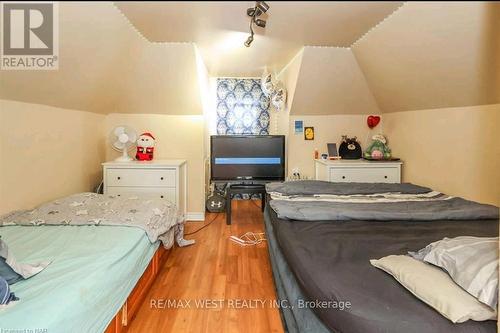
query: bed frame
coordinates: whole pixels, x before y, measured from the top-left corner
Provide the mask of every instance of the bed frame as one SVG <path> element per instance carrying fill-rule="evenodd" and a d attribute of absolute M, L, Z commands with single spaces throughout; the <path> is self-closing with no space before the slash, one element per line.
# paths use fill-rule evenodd
<path fill-rule="evenodd" d="M 125 303 L 112 320 L 105 331 L 105 333 L 123 333 L 127 331 L 128 327 L 133 320 L 136 314 L 158 274 L 159 270 L 163 263 L 167 258 L 170 251 L 165 249 L 162 245 L 160 245 L 143 274 L 128 297 Z"/>

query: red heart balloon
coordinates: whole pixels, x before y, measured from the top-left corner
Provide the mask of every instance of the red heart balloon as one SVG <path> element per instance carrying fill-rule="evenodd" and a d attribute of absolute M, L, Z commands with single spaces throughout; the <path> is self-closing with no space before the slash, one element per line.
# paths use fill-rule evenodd
<path fill-rule="evenodd" d="M 367 124 L 370 129 L 374 128 L 375 127 L 379 124 L 381 118 L 379 117 L 381 116 L 377 116 L 370 115 L 367 119 Z"/>

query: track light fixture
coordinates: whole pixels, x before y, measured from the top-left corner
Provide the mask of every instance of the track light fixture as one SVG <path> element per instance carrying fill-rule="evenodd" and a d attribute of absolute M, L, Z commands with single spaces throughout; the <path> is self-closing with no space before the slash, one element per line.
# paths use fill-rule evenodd
<path fill-rule="evenodd" d="M 266 21 L 261 19 L 256 19 L 255 22 L 256 25 L 260 27 L 265 28 L 266 24 Z"/>
<path fill-rule="evenodd" d="M 256 18 L 269 10 L 269 6 L 266 2 L 262 1 L 256 1 L 255 7 L 247 8 L 247 15 L 251 17 L 250 24 L 250 35 L 247 39 L 244 44 L 244 45 L 249 48 L 254 39 L 254 33 L 253 26 L 254 24 L 259 27 L 264 28 L 266 27 L 266 20 Z"/>
<path fill-rule="evenodd" d="M 253 34 L 251 34 L 247 39 L 244 44 L 247 47 L 249 47 L 253 41 L 254 37 L 253 39 Z"/>

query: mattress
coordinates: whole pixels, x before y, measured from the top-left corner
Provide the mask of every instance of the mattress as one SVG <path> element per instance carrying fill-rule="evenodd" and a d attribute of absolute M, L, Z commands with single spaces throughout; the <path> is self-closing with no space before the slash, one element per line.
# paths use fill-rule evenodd
<path fill-rule="evenodd" d="M 46 269 L 35 276 L 12 285 L 12 290 L 20 300 L 0 310 L 0 331 L 44 331 L 52 333 L 81 332 L 103 332 L 124 303 L 148 265 L 158 246 L 158 242 L 152 245 L 143 230 L 131 227 L 103 226 L 46 226 L 40 227 L 10 226 L 0 228 L 0 234 L 18 261 L 31 263 L 47 260 L 53 261 Z"/>
<path fill-rule="evenodd" d="M 300 308 L 296 306 L 301 299 L 305 299 L 296 280 L 287 263 L 280 249 L 274 234 L 274 230 L 269 215 L 269 209 L 267 205 L 264 215 L 264 221 L 267 237 L 269 251 L 269 255 L 278 298 L 282 305 L 280 308 L 283 322 L 286 332 L 291 333 L 309 332 L 320 333 L 327 333 L 330 331 L 325 326 L 311 310 L 306 308 Z"/>
<path fill-rule="evenodd" d="M 429 223 L 388 221 L 384 222 L 364 221 L 333 222 L 329 221 L 304 222 L 279 219 L 274 211 L 270 209 L 268 218 L 273 228 L 276 241 L 305 301 L 319 301 L 351 302 L 351 308 L 341 310 L 335 309 L 331 306 L 301 309 L 305 311 L 312 311 L 331 332 L 363 333 L 370 332 L 401 333 L 424 332 L 428 333 L 457 332 L 496 333 L 496 321 L 475 322 L 471 321 L 460 324 L 453 324 L 430 307 L 419 300 L 387 274 L 370 265 L 369 259 L 378 258 L 391 254 L 406 254 L 407 251 L 420 249 L 429 243 L 443 238 L 462 235 L 485 236 L 496 236 L 498 232 L 498 220 L 470 221 L 436 221 Z"/>

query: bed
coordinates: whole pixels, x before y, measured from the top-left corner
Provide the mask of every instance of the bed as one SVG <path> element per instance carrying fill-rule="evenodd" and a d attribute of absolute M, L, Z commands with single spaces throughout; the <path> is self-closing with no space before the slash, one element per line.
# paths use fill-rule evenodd
<path fill-rule="evenodd" d="M 20 300 L 0 309 L 0 331 L 77 332 L 99 332 L 116 333 L 125 331 L 158 273 L 161 261 L 165 260 L 168 249 L 173 245 L 174 229 L 180 222 L 176 207 L 164 200 L 145 198 L 119 198 L 83 193 L 56 200 L 31 210 L 10 213 L 0 219 L 0 235 L 18 261 L 26 263 L 51 262 L 45 269 L 36 275 L 11 285 L 11 289 Z"/>
<path fill-rule="evenodd" d="M 444 220 L 428 221 L 378 221 L 348 219 L 344 221 L 304 221 L 279 218 L 271 203 L 266 208 L 264 217 L 270 252 L 270 256 L 278 297 L 291 304 L 281 308 L 283 321 L 288 332 L 346 332 L 350 333 L 365 332 L 467 332 L 488 333 L 496 332 L 496 321 L 475 322 L 470 321 L 460 324 L 453 324 L 430 307 L 420 301 L 393 279 L 383 272 L 370 265 L 369 260 L 392 254 L 405 254 L 411 250 L 417 250 L 434 241 L 444 238 L 464 235 L 481 236 L 498 236 L 498 213 L 496 219 L 463 220 L 455 221 Z M 322 300 L 351 303 L 351 307 L 338 310 L 329 305 L 325 307 L 300 307 L 298 301 Z"/>
<path fill-rule="evenodd" d="M 34 262 L 50 259 L 52 263 L 40 274 L 12 285 L 12 289 L 21 300 L 0 311 L 0 330 L 46 330 L 50 332 L 103 332 L 122 307 L 149 264 L 158 248 L 159 243 L 151 244 L 143 231 L 136 228 L 104 226 L 55 226 L 39 228 L 20 226 L 2 227 L 2 237 L 20 260 Z"/>

